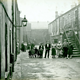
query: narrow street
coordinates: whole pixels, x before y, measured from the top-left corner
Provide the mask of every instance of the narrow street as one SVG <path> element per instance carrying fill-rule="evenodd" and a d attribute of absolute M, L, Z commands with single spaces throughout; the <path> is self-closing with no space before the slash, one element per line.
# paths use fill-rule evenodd
<path fill-rule="evenodd" d="M 15 72 L 13 74 L 12 80 L 80 80 L 80 58 L 77 57 L 77 58 L 68 59 L 62 58 L 50 59 L 52 58 L 47 59 L 49 58 L 44 59 L 43 57 L 43 59 L 37 58 L 28 58 L 28 53 L 26 52 L 21 52 L 21 54 L 19 54 L 17 60 L 15 64 Z"/>

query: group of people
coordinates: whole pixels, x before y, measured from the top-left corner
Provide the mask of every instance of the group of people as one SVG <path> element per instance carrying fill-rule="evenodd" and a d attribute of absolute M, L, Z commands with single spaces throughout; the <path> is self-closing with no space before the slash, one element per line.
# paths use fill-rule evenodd
<path fill-rule="evenodd" d="M 73 46 L 71 42 L 68 42 L 65 38 L 63 43 L 62 45 L 60 41 L 59 40 L 58 45 L 57 43 L 54 47 L 52 44 L 52 57 L 54 58 L 56 54 L 58 56 L 56 57 L 61 57 L 65 58 L 69 59 L 67 58 L 72 58 L 73 50 Z"/>
<path fill-rule="evenodd" d="M 43 53 L 44 47 L 42 43 L 39 45 L 39 49 L 34 45 L 35 46 L 31 45 L 33 44 L 29 45 L 29 51 L 28 54 L 29 52 L 29 56 L 30 58 L 37 57 L 42 58 L 43 57 Z M 33 47 L 32 48 L 32 46 L 33 46 Z"/>
<path fill-rule="evenodd" d="M 31 47 L 29 49 L 29 53 L 28 51 L 29 55 L 30 58 L 35 57 L 43 58 L 43 52 L 45 47 L 45 53 L 44 58 L 48 58 L 47 57 L 49 58 L 50 54 L 50 50 L 51 52 L 52 58 L 55 58 L 57 56 L 58 57 L 71 58 L 72 58 L 73 50 L 73 44 L 72 46 L 71 42 L 67 42 L 67 41 L 65 38 L 63 43 L 62 45 L 60 41 L 59 40 L 58 44 L 54 45 L 54 44 L 51 45 L 48 41 L 44 46 L 42 42 L 39 46 L 39 48 L 38 48 L 34 46 L 32 48 L 32 45 L 28 46 Z"/>

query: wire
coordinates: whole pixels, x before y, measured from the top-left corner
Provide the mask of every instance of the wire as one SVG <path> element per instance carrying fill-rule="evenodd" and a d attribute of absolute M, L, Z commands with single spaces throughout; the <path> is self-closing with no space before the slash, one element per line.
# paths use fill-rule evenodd
<path fill-rule="evenodd" d="M 5 8 L 4 4 L 0 1 L 0 3 L 2 6 L 6 14 L 6 15 L 11 23 L 12 23 L 12 25 L 16 27 L 10 18 Z"/>

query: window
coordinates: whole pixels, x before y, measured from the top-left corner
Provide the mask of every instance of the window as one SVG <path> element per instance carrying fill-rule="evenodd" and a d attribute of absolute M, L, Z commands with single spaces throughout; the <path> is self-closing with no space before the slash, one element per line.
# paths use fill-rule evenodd
<path fill-rule="evenodd" d="M 75 10 L 75 27 L 78 23 L 77 24 L 78 21 L 78 12 L 79 11 Z"/>
<path fill-rule="evenodd" d="M 58 43 L 58 39 L 54 39 L 54 43 Z"/>

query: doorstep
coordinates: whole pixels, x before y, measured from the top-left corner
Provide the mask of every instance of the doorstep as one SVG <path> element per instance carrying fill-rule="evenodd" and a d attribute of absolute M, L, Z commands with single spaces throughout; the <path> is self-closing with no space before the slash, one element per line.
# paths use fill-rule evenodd
<path fill-rule="evenodd" d="M 9 78 L 9 71 L 7 72 L 5 72 L 5 80 L 8 80 Z"/>

